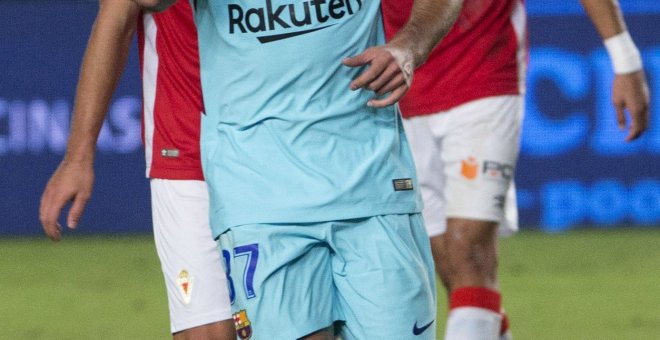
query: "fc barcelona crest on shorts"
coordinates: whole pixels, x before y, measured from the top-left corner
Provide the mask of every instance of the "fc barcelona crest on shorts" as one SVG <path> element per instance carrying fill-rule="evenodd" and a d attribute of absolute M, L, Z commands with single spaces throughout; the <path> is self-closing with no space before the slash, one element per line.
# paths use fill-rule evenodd
<path fill-rule="evenodd" d="M 233 314 L 233 318 L 235 327 L 237 334 L 240 339 L 245 340 L 250 339 L 252 334 L 251 322 L 248 318 L 246 310 L 242 310 Z"/>

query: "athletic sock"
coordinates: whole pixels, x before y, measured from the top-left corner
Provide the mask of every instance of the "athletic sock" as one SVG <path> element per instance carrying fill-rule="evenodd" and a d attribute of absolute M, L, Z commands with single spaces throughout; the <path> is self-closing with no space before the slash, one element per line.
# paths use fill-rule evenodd
<path fill-rule="evenodd" d="M 511 333 L 509 329 L 509 321 L 506 313 L 502 309 L 501 313 L 502 319 L 500 330 L 500 335 L 499 339 L 502 340 L 511 340 L 513 339 Z"/>
<path fill-rule="evenodd" d="M 445 336 L 445 340 L 499 340 L 502 318 L 500 313 L 501 307 L 501 299 L 500 294 L 496 291 L 481 287 L 462 287 L 453 291 L 450 296 L 450 309 L 447 321 L 447 326 Z"/>

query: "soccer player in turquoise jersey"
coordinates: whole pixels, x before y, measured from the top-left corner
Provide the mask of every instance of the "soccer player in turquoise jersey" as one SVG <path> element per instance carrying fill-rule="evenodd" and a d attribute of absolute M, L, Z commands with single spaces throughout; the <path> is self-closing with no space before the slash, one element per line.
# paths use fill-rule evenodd
<path fill-rule="evenodd" d="M 439 39 L 447 33 L 461 5 L 461 0 L 416 0 L 409 23 L 385 46 L 379 0 L 270 0 L 246 1 L 192 0 L 199 37 L 202 83 L 206 113 L 202 121 L 202 162 L 210 193 L 211 224 L 226 264 L 237 334 L 243 339 L 333 339 L 335 324 L 343 339 L 434 339 L 435 300 L 434 274 L 428 239 L 419 213 L 421 208 L 414 168 L 398 113 L 392 105 L 408 90 L 413 69 L 422 64 Z M 134 0 L 144 5 L 165 8 L 168 1 Z"/>

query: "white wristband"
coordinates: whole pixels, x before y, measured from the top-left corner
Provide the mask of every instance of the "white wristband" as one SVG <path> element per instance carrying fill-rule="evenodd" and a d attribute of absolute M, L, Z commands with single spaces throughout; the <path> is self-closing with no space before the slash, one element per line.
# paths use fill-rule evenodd
<path fill-rule="evenodd" d="M 604 44 L 608 52 L 615 74 L 626 74 L 642 70 L 643 66 L 640 53 L 628 32 L 624 30 L 624 32 L 604 40 Z"/>

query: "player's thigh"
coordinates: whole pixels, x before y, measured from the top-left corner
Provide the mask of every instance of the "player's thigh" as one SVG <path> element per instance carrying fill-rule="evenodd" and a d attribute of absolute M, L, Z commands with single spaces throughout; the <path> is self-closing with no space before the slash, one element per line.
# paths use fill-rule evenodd
<path fill-rule="evenodd" d="M 151 179 L 151 183 L 154 238 L 166 284 L 172 332 L 176 332 L 231 318 L 226 278 L 219 254 L 211 235 L 208 217 L 208 195 L 206 184 L 201 181 Z"/>
<path fill-rule="evenodd" d="M 461 218 L 486 221 L 507 222 L 505 211 L 514 207 L 515 199 L 510 196 L 515 194 L 512 185 L 515 167 L 519 151 L 520 130 L 522 115 L 522 98 L 518 96 L 498 96 L 474 101 L 451 110 L 447 113 L 451 118 L 451 127 L 445 137 L 441 154 L 444 166 L 445 182 L 446 216 L 450 218 Z M 505 223 L 501 223 L 502 228 L 516 228 Z"/>
<path fill-rule="evenodd" d="M 435 293 L 435 277 L 428 236 L 424 228 L 421 214 L 377 216 L 367 219 L 339 222 L 333 230 L 332 245 L 335 252 L 333 256 L 333 269 L 338 298 L 338 306 L 345 321 L 340 334 L 346 339 L 435 339 L 435 328 L 434 323 L 436 310 Z"/>
<path fill-rule="evenodd" d="M 229 275 L 230 294 L 235 325 L 239 337 L 257 339 L 296 339 L 328 327 L 334 322 L 333 305 L 334 298 L 329 248 L 321 241 L 325 234 L 322 229 L 313 225 L 297 226 L 257 224 L 234 227 L 221 235 L 218 244 L 221 249 Z"/>

